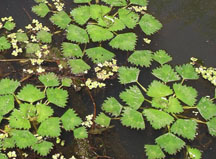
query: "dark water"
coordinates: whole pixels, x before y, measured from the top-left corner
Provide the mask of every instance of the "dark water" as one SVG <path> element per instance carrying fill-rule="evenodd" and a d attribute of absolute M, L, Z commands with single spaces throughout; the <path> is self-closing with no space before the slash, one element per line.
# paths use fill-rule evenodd
<path fill-rule="evenodd" d="M 216 1 L 214 0 L 150 0 L 148 11 L 160 20 L 164 27 L 158 33 L 151 37 L 149 37 L 152 41 L 150 45 L 146 44 L 143 45 L 142 38 L 138 41 L 137 49 L 150 49 L 154 51 L 161 49 L 166 50 L 173 58 L 172 65 L 188 63 L 191 56 L 197 57 L 203 60 L 206 65 L 216 67 L 215 59 L 216 51 Z M 154 144 L 154 139 L 164 132 L 160 131 L 155 131 L 147 124 L 145 131 L 136 131 L 122 126 L 119 121 L 113 121 L 115 128 L 104 133 L 101 137 L 108 149 L 107 150 L 108 155 L 116 159 L 142 159 L 146 158 L 144 151 L 144 144 Z M 0 17 L 9 16 L 9 15 L 13 16 L 17 25 L 17 28 L 21 28 L 31 22 L 28 14 L 33 18 L 38 18 L 37 16 L 31 13 L 31 8 L 34 3 L 33 0 L 0 0 Z M 188 144 L 200 149 L 203 150 L 203 159 L 215 159 L 216 147 L 216 140 L 208 134 L 206 126 L 200 125 L 199 128 L 199 137 L 192 142 L 188 142 Z M 128 86 L 121 86 L 116 80 L 108 81 L 107 88 L 92 92 L 96 102 L 99 111 L 100 111 L 100 107 L 106 97 L 111 96 L 118 98 L 120 92 Z M 72 92 L 72 98 L 70 102 L 70 107 L 75 107 L 78 112 L 78 114 L 85 115 L 92 113 L 92 103 L 85 90 L 76 94 Z M 199 97 L 207 95 L 213 95 L 214 87 L 204 80 L 200 79 L 199 81 L 193 82 L 186 82 L 187 84 L 191 84 L 196 87 L 199 92 Z M 150 74 L 150 69 L 143 69 L 139 78 L 139 80 L 146 88 L 151 81 L 153 78 Z M 166 159 L 184 159 L 184 153 L 178 153 L 176 157 L 169 157 Z M 117 57 L 122 58 L 122 63 L 124 63 L 125 56 L 123 56 L 121 52 L 117 53 Z M 66 2 L 68 10 L 69 12 L 72 2 L 68 0 Z M 40 20 L 45 25 L 51 24 L 48 20 L 44 19 Z M 64 151 L 68 152 L 69 148 Z M 142 34 L 139 31 L 138 34 Z"/>

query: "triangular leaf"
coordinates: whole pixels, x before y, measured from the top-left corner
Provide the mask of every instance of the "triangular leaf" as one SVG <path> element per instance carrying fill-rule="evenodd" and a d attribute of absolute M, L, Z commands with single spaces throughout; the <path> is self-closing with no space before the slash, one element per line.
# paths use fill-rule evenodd
<path fill-rule="evenodd" d="M 176 97 L 186 104 L 190 105 L 188 106 L 192 106 L 194 105 L 196 101 L 197 93 L 196 89 L 192 88 L 194 87 L 189 87 L 185 85 L 177 84 L 175 83 L 173 86 L 174 92 L 175 90 Z"/>
<path fill-rule="evenodd" d="M 90 7 L 88 6 L 80 6 L 80 7 L 73 9 L 70 14 L 72 15 L 76 23 L 81 24 L 79 25 L 84 25 L 88 20 L 90 17 Z"/>
<path fill-rule="evenodd" d="M 189 159 L 201 159 L 202 155 L 202 153 L 200 152 L 201 151 L 195 148 L 188 147 L 187 149 L 189 157 L 191 158 Z"/>
<path fill-rule="evenodd" d="M 66 90 L 55 88 L 48 88 L 46 92 L 48 101 L 51 103 L 52 103 L 60 107 L 65 107 L 67 102 L 68 96 L 68 92 Z"/>
<path fill-rule="evenodd" d="M 139 15 L 130 10 L 126 9 L 120 9 L 118 10 L 119 18 L 128 28 L 132 29 L 136 26 L 139 19 Z"/>
<path fill-rule="evenodd" d="M 119 49 L 125 51 L 123 50 L 128 51 L 133 51 L 135 48 L 137 37 L 135 33 L 122 33 L 124 34 L 120 34 L 115 37 L 115 38 L 110 41 L 109 45 L 113 48 Z"/>
<path fill-rule="evenodd" d="M 165 156 L 163 152 L 159 146 L 157 145 L 145 145 L 145 150 L 148 157 L 148 159 L 161 159 L 165 158 Z"/>
<path fill-rule="evenodd" d="M 4 24 L 4 28 L 8 30 L 9 31 L 13 30 L 15 28 L 16 24 L 14 22 L 8 21 Z"/>
<path fill-rule="evenodd" d="M 122 114 L 121 121 L 122 125 L 133 128 L 138 129 L 145 129 L 145 125 L 144 120 L 142 115 L 143 114 L 131 108 L 127 107 L 126 107 L 123 112 Z"/>
<path fill-rule="evenodd" d="M 62 86 L 66 87 L 70 87 L 73 82 L 70 78 L 64 77 L 66 78 L 62 78 L 61 80 L 62 84 Z"/>
<path fill-rule="evenodd" d="M 102 108 L 105 112 L 110 113 L 114 116 L 119 116 L 121 112 L 122 108 L 122 105 L 113 97 L 109 97 L 111 98 L 107 98 L 107 100 L 105 100 L 102 106 Z"/>
<path fill-rule="evenodd" d="M 172 126 L 170 130 L 171 130 L 171 132 L 178 135 L 191 140 L 195 140 L 194 139 L 196 135 L 197 124 L 196 121 L 189 119 L 177 119 L 177 120 Z"/>
<path fill-rule="evenodd" d="M 103 17 L 105 17 L 103 16 L 110 12 L 111 8 L 107 6 L 94 4 L 91 4 L 90 7 L 90 14 L 91 18 L 96 20 L 97 19 Z"/>
<path fill-rule="evenodd" d="M 64 57 L 68 58 L 69 57 L 82 57 L 83 55 L 81 48 L 80 49 L 79 45 L 67 42 L 63 42 L 62 45 L 62 50 Z"/>
<path fill-rule="evenodd" d="M 85 127 L 81 127 L 74 129 L 74 137 L 77 139 L 84 139 L 88 137 L 88 133 Z"/>
<path fill-rule="evenodd" d="M 164 97 L 156 97 L 152 99 L 152 107 L 164 109 L 168 107 L 168 100 Z"/>
<path fill-rule="evenodd" d="M 112 19 L 114 20 L 113 24 L 107 29 L 110 31 L 114 31 L 112 32 L 119 31 L 120 31 L 126 28 L 126 27 L 123 22 L 119 19 L 117 18 Z"/>
<path fill-rule="evenodd" d="M 41 17 L 45 17 L 48 13 L 50 10 L 46 4 L 44 3 L 39 3 L 41 4 L 32 7 L 32 11 L 36 14 Z"/>
<path fill-rule="evenodd" d="M 77 115 L 73 109 L 69 109 L 62 115 L 61 119 L 64 129 L 68 131 L 70 130 L 74 130 L 75 127 L 79 126 L 82 122 L 81 118 L 77 116 Z"/>
<path fill-rule="evenodd" d="M 138 50 L 140 51 L 135 51 L 128 59 L 129 62 L 138 66 L 142 66 L 143 68 L 143 66 L 148 67 L 151 65 L 152 59 L 152 55 L 153 55 L 151 51 L 149 50 Z"/>
<path fill-rule="evenodd" d="M 134 67 L 127 67 L 121 66 L 123 67 L 120 67 L 118 71 L 119 75 L 119 80 L 121 84 L 126 84 L 130 83 L 135 82 L 138 80 L 138 75 L 139 77 L 140 70 Z"/>
<path fill-rule="evenodd" d="M 128 89 L 124 90 L 126 91 L 121 92 L 120 97 L 123 101 L 127 103 L 130 107 L 136 110 L 139 109 L 140 105 L 141 106 L 144 101 L 144 99 L 143 95 L 140 90 L 135 84 L 134 86 L 132 86 Z"/>
<path fill-rule="evenodd" d="M 4 138 L 4 140 L 2 142 L 3 149 L 14 148 L 15 146 L 15 142 L 13 138 Z M 0 158 L 2 159 L 1 156 Z"/>
<path fill-rule="evenodd" d="M 0 82 L 0 87 L 1 85 L 0 90 L 0 95 L 9 94 L 13 94 L 17 88 L 19 85 L 20 87 L 20 83 L 17 81 L 11 80 L 13 79 L 9 79 L 5 78 L 7 79 L 2 79 Z"/>
<path fill-rule="evenodd" d="M 101 0 L 104 2 L 112 6 L 119 6 L 117 7 L 126 6 L 127 5 L 126 0 Z"/>
<path fill-rule="evenodd" d="M 0 38 L 0 51 L 3 51 L 8 49 L 12 46 L 11 45 L 7 39 L 3 36 L 1 37 Z"/>
<path fill-rule="evenodd" d="M 146 35 L 150 35 L 153 34 L 162 28 L 162 24 L 154 17 L 151 15 L 147 13 L 143 15 L 139 23 L 140 26 L 142 30 Z"/>
<path fill-rule="evenodd" d="M 174 118 L 167 113 L 159 110 L 153 109 L 144 109 L 143 113 L 144 115 L 150 123 L 153 128 L 156 129 L 160 129 L 171 124 L 174 120 Z"/>
<path fill-rule="evenodd" d="M 171 113 L 182 113 L 184 111 L 182 106 L 178 100 L 177 98 L 171 96 L 170 98 L 169 96 L 169 101 L 167 109 L 165 109 L 166 112 Z"/>
<path fill-rule="evenodd" d="M 39 127 L 37 133 L 38 131 L 38 134 L 42 136 L 57 137 L 59 136 L 61 131 L 60 126 L 60 122 L 58 117 L 53 117 L 49 118 L 41 123 Z"/>
<path fill-rule="evenodd" d="M 201 115 L 204 119 L 209 120 L 213 117 L 216 116 L 216 106 L 212 101 L 212 100 L 206 97 L 202 97 L 197 106 L 197 108 L 199 111 Z"/>
<path fill-rule="evenodd" d="M 101 112 L 97 117 L 96 116 L 95 123 L 96 123 L 101 126 L 104 127 L 109 127 L 111 119 L 111 118 L 106 115 L 105 114 Z"/>
<path fill-rule="evenodd" d="M 174 72 L 174 68 L 173 70 L 171 66 L 166 64 L 167 65 L 164 65 L 160 67 L 153 70 L 152 74 L 163 81 L 163 82 L 167 83 L 165 82 L 171 82 L 180 80 L 180 78 L 176 72 Z"/>
<path fill-rule="evenodd" d="M 40 75 L 38 79 L 45 85 L 43 86 L 50 87 L 59 86 L 59 81 L 57 75 L 52 72 L 48 73 L 45 74 L 41 75 Z"/>
<path fill-rule="evenodd" d="M 58 12 L 51 17 L 50 20 L 52 23 L 56 25 L 62 29 L 65 29 L 71 21 L 71 19 L 67 14 L 67 13 L 63 11 L 59 11 L 61 12 Z"/>
<path fill-rule="evenodd" d="M 24 86 L 18 94 L 17 96 L 20 100 L 25 101 L 32 103 L 34 102 L 42 99 L 46 97 L 45 96 L 44 92 L 42 92 L 37 88 L 34 86 L 30 84 L 26 84 L 28 85 Z"/>
<path fill-rule="evenodd" d="M 185 142 L 179 138 L 174 135 L 170 133 L 165 133 L 167 134 L 162 135 L 157 138 L 156 139 L 156 143 L 167 152 L 167 153 L 173 155 L 171 154 L 175 154 L 185 146 Z"/>
<path fill-rule="evenodd" d="M 32 144 L 32 149 L 38 153 L 39 155 L 43 156 L 47 156 L 53 147 L 53 143 L 46 141 L 42 141 L 42 142 L 34 144 L 33 146 Z"/>
<path fill-rule="evenodd" d="M 22 42 L 30 40 L 29 39 L 26 33 L 22 33 L 18 32 L 17 34 L 16 32 L 16 37 L 17 41 Z"/>
<path fill-rule="evenodd" d="M 93 42 L 97 42 L 104 41 L 111 39 L 113 37 L 113 33 L 106 29 L 96 25 L 87 25 L 87 31 L 90 36 L 90 38 L 91 38 Z"/>
<path fill-rule="evenodd" d="M 67 39 L 78 43 L 87 43 L 89 42 L 89 38 L 87 32 L 83 29 L 75 25 L 72 25 L 71 23 L 67 29 Z"/>
<path fill-rule="evenodd" d="M 82 59 L 71 59 L 73 60 L 69 60 L 68 63 L 70 65 L 72 73 L 77 74 L 84 73 L 90 69 L 90 66 L 83 61 Z"/>
<path fill-rule="evenodd" d="M 199 77 L 196 71 L 195 72 L 195 68 L 190 64 L 186 64 L 181 66 L 176 66 L 176 71 L 180 74 L 183 79 L 198 79 Z"/>
<path fill-rule="evenodd" d="M 42 103 L 36 105 L 37 115 L 37 121 L 40 122 L 44 121 L 45 120 L 51 116 L 52 116 L 54 112 L 52 108 L 48 106 L 47 106 L 44 104 L 40 104 Z"/>
<path fill-rule="evenodd" d="M 213 118 L 207 122 L 207 124 L 209 132 L 212 136 L 216 136 L 216 117 Z"/>
<path fill-rule="evenodd" d="M 173 94 L 172 88 L 171 90 L 170 87 L 158 81 L 154 80 L 149 86 L 147 93 L 148 96 L 153 97 L 162 97 L 167 96 Z"/>
<path fill-rule="evenodd" d="M 108 61 L 112 59 L 114 58 L 112 57 L 116 56 L 111 52 L 101 47 L 96 47 L 94 48 L 90 48 L 86 50 L 86 53 L 88 57 L 92 59 L 93 62 L 97 64 L 100 63 L 105 63 L 103 62 Z"/>
<path fill-rule="evenodd" d="M 26 48 L 26 53 L 30 54 L 37 53 L 35 52 L 40 51 L 40 47 L 38 43 L 27 43 Z"/>
<path fill-rule="evenodd" d="M 165 50 L 160 50 L 156 52 L 155 53 L 153 57 L 153 59 L 162 65 L 172 60 L 172 57 L 167 54 Z"/>
<path fill-rule="evenodd" d="M 43 30 L 40 30 L 37 34 L 37 39 L 44 43 L 51 43 L 52 41 L 52 34 L 47 31 Z"/>
<path fill-rule="evenodd" d="M 14 106 L 14 97 L 11 95 L 3 95 L 5 96 L 0 96 L 0 115 L 2 116 L 8 113 L 12 110 L 13 110 Z"/>

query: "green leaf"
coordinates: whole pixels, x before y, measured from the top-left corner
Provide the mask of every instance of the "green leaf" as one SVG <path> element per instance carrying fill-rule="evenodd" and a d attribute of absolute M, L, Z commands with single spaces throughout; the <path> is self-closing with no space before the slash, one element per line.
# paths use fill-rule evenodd
<path fill-rule="evenodd" d="M 37 121 L 40 122 L 41 122 L 47 119 L 51 116 L 52 116 L 54 112 L 52 108 L 48 106 L 47 106 L 44 104 L 40 104 L 42 103 L 36 105 L 37 115 Z"/>
<path fill-rule="evenodd" d="M 158 81 L 154 80 L 149 86 L 147 93 L 148 96 L 153 97 L 162 97 L 167 96 L 173 94 L 172 88 L 171 90 L 170 87 Z"/>
<path fill-rule="evenodd" d="M 29 39 L 26 33 L 18 33 L 20 32 L 16 33 L 16 37 L 17 41 L 22 42 L 30 40 Z"/>
<path fill-rule="evenodd" d="M 39 155 L 43 156 L 47 156 L 50 152 L 53 147 L 53 143 L 46 141 L 42 141 L 42 142 L 34 144 L 33 146 L 32 144 L 32 149 L 38 153 Z"/>
<path fill-rule="evenodd" d="M 22 149 L 29 147 L 35 144 L 37 141 L 36 137 L 30 132 L 27 130 L 13 130 L 11 134 L 12 134 L 12 138 L 14 139 L 15 143 L 17 146 L 18 147 Z"/>
<path fill-rule="evenodd" d="M 169 97 L 169 101 L 167 109 L 165 109 L 166 112 L 171 113 L 182 113 L 184 111 L 183 108 L 177 98 L 173 97 Z"/>
<path fill-rule="evenodd" d="M 39 127 L 37 132 L 38 132 L 39 135 L 44 136 L 53 137 L 57 137 L 59 136 L 61 132 L 60 125 L 60 121 L 58 117 L 51 117 L 41 123 Z"/>
<path fill-rule="evenodd" d="M 186 104 L 190 106 L 193 106 L 194 105 L 196 101 L 197 93 L 196 89 L 192 88 L 194 87 L 185 86 L 187 85 L 176 84 L 176 82 L 173 86 L 174 92 L 175 90 L 176 97 Z"/>
<path fill-rule="evenodd" d="M 36 107 L 34 105 L 27 103 L 23 103 L 21 104 L 20 105 L 20 110 L 22 113 L 24 115 L 22 116 L 27 118 L 34 117 L 36 116 Z"/>
<path fill-rule="evenodd" d="M 160 129 L 169 125 L 174 121 L 174 118 L 172 116 L 165 112 L 159 110 L 153 109 L 144 109 L 143 113 L 144 115 L 150 123 L 153 128 L 156 129 Z"/>
<path fill-rule="evenodd" d="M 8 30 L 9 31 L 13 30 L 15 28 L 16 24 L 13 22 L 8 21 L 4 24 L 4 28 Z"/>
<path fill-rule="evenodd" d="M 74 3 L 87 3 L 91 2 L 91 0 L 74 0 Z"/>
<path fill-rule="evenodd" d="M 23 129 L 30 129 L 31 127 L 31 125 L 26 115 L 27 115 L 25 112 L 15 109 L 12 113 L 10 117 L 9 123 L 10 127 L 14 128 Z"/>
<path fill-rule="evenodd" d="M 3 95 L 5 96 L 0 96 L 0 115 L 2 116 L 8 113 L 12 110 L 14 109 L 14 97 L 11 95 Z"/>
<path fill-rule="evenodd" d="M 90 7 L 90 14 L 91 18 L 96 20 L 96 19 L 104 17 L 104 15 L 105 15 L 111 11 L 111 8 L 103 5 L 91 4 Z"/>
<path fill-rule="evenodd" d="M 153 59 L 162 65 L 172 60 L 172 57 L 167 54 L 165 50 L 160 50 L 156 52 L 155 53 L 153 57 Z"/>
<path fill-rule="evenodd" d="M 129 62 L 136 65 L 136 66 L 140 66 L 144 67 L 142 66 L 149 67 L 151 65 L 152 59 L 152 52 L 149 50 L 138 50 L 140 51 L 135 51 L 128 59 Z"/>
<path fill-rule="evenodd" d="M 177 119 L 177 120 L 172 126 L 170 130 L 171 130 L 171 132 L 178 135 L 191 140 L 195 140 L 194 139 L 196 135 L 197 124 L 196 121 L 195 121 L 191 119 Z"/>
<path fill-rule="evenodd" d="M 101 0 L 104 2 L 112 6 L 118 6 L 116 7 L 126 6 L 127 5 L 126 0 Z"/>
<path fill-rule="evenodd" d="M 140 70 L 134 67 L 127 67 L 121 66 L 123 67 L 120 67 L 118 71 L 119 75 L 119 80 L 121 84 L 126 84 L 130 83 L 135 82 L 138 80 L 138 75 L 139 77 Z"/>
<path fill-rule="evenodd" d="M 154 17 L 151 15 L 147 13 L 145 14 L 144 14 L 139 22 L 139 24 L 142 30 L 146 35 L 150 35 L 153 34 L 162 28 L 162 24 Z"/>
<path fill-rule="evenodd" d="M 152 107 L 164 109 L 168 107 L 168 100 L 164 97 L 156 97 L 152 99 Z"/>
<path fill-rule="evenodd" d="M 40 30 L 37 34 L 37 39 L 44 43 L 51 43 L 52 41 L 52 34 L 44 30 Z"/>
<path fill-rule="evenodd" d="M 3 159 L 8 159 L 8 158 L 5 154 L 1 153 L 0 154 L 0 158 Z"/>
<path fill-rule="evenodd" d="M 102 108 L 105 112 L 110 113 L 114 116 L 119 116 L 121 112 L 122 108 L 122 106 L 114 97 L 110 97 L 108 98 L 107 98 L 104 102 L 102 106 Z"/>
<path fill-rule="evenodd" d="M 83 25 L 89 20 L 90 16 L 90 7 L 88 6 L 80 6 L 80 7 L 73 9 L 70 14 L 72 15 L 76 23 L 81 24 L 79 25 Z"/>
<path fill-rule="evenodd" d="M 181 79 L 180 78 L 176 72 L 174 72 L 174 68 L 173 70 L 171 66 L 166 64 L 167 65 L 164 65 L 160 67 L 153 70 L 152 74 L 161 80 L 166 83 L 169 82 L 177 81 Z"/>
<path fill-rule="evenodd" d="M 143 114 L 131 108 L 127 107 L 126 106 L 122 114 L 121 121 L 122 125 L 133 128 L 138 129 L 145 129 L 145 125 L 144 120 L 142 115 Z"/>
<path fill-rule="evenodd" d="M 19 93 L 18 92 L 17 98 L 23 101 L 26 101 L 32 103 L 34 102 L 42 99 L 46 97 L 45 96 L 44 92 L 42 92 L 37 88 L 34 86 L 30 84 L 27 84 L 27 85 L 23 87 Z"/>
<path fill-rule="evenodd" d="M 83 29 L 75 25 L 72 25 L 71 23 L 67 29 L 67 36 L 66 36 L 68 40 L 69 40 L 79 43 L 87 43 L 89 42 L 89 38 L 87 32 Z"/>
<path fill-rule="evenodd" d="M 66 87 L 70 87 L 72 84 L 73 83 L 71 79 L 66 77 L 64 77 L 63 79 L 62 77 L 61 83 L 62 81 L 62 86 Z"/>
<path fill-rule="evenodd" d="M 59 27 L 59 28 L 64 29 L 68 26 L 71 21 L 71 19 L 66 12 L 62 11 L 59 12 L 53 15 L 50 19 L 51 22 Z"/>
<path fill-rule="evenodd" d="M 79 45 L 67 42 L 63 42 L 62 45 L 62 50 L 64 57 L 82 57 L 83 55 L 82 51 L 79 46 Z"/>
<path fill-rule="evenodd" d="M 199 78 L 199 77 L 196 71 L 195 72 L 195 68 L 190 64 L 186 64 L 181 66 L 176 66 L 176 71 L 180 74 L 183 79 L 194 79 L 194 80 Z"/>
<path fill-rule="evenodd" d="M 88 133 L 85 127 L 81 127 L 74 129 L 74 137 L 77 139 L 84 139 L 88 137 Z"/>
<path fill-rule="evenodd" d="M 197 108 L 201 115 L 204 119 L 209 120 L 213 117 L 216 116 L 216 106 L 211 99 L 210 99 L 206 97 L 202 97 L 197 106 Z"/>
<path fill-rule="evenodd" d="M 157 145 L 145 145 L 145 150 L 148 157 L 148 159 L 161 159 L 165 158 L 165 156 L 163 152 L 159 146 Z"/>
<path fill-rule="evenodd" d="M 188 147 L 187 149 L 189 157 L 191 158 L 189 159 L 201 159 L 202 154 L 201 154 L 200 150 L 199 150 L 195 148 Z"/>
<path fill-rule="evenodd" d="M 33 0 L 37 3 L 41 3 L 46 2 L 46 0 Z"/>
<path fill-rule="evenodd" d="M 26 46 L 26 53 L 37 53 L 35 52 L 40 51 L 40 47 L 38 43 L 28 43 Z"/>
<path fill-rule="evenodd" d="M 66 105 L 68 97 L 68 92 L 65 90 L 57 88 L 48 88 L 46 92 L 48 101 L 51 103 L 55 104 L 57 106 L 64 108 Z"/>
<path fill-rule="evenodd" d="M 117 35 L 114 39 L 112 39 L 109 43 L 109 45 L 113 48 L 119 49 L 125 51 L 133 51 L 135 48 L 137 37 L 135 33 L 124 33 L 122 34 Z"/>
<path fill-rule="evenodd" d="M 172 155 L 178 153 L 176 152 L 180 150 L 185 146 L 185 142 L 171 133 L 167 133 L 163 135 L 162 135 L 157 138 L 156 139 L 156 143 L 167 152 L 167 153 Z"/>
<path fill-rule="evenodd" d="M 147 6 L 148 4 L 148 0 L 130 0 L 130 3 L 133 4 L 139 5 L 142 6 Z"/>
<path fill-rule="evenodd" d="M 68 60 L 68 63 L 71 68 L 71 70 L 73 74 L 79 74 L 84 73 L 90 69 L 90 66 L 87 64 L 81 59 L 70 59 L 72 60 Z"/>
<path fill-rule="evenodd" d="M 130 10 L 126 9 L 120 9 L 118 10 L 119 18 L 129 29 L 132 29 L 136 26 L 139 19 L 139 15 Z"/>
<path fill-rule="evenodd" d="M 0 87 L 1 85 L 0 90 L 0 95 L 9 94 L 13 94 L 17 88 L 17 87 L 21 85 L 20 84 L 19 82 L 12 79 L 5 78 L 5 79 L 0 80 Z"/>
<path fill-rule="evenodd" d="M 144 101 L 144 99 L 143 95 L 140 90 L 136 85 L 131 86 L 129 89 L 127 89 L 124 91 L 120 93 L 120 98 L 127 104 L 132 108 L 136 110 L 140 108 L 140 107 Z"/>
<path fill-rule="evenodd" d="M 111 118 L 106 115 L 105 114 L 101 112 L 96 118 L 95 121 L 95 123 L 103 127 L 109 127 L 111 119 Z"/>
<path fill-rule="evenodd" d="M 11 48 L 11 45 L 7 39 L 3 36 L 1 37 L 0 38 L 0 51 L 3 51 Z"/>
<path fill-rule="evenodd" d="M 15 146 L 15 142 L 13 138 L 4 138 L 3 142 L 2 140 L 3 149 L 14 148 Z M 0 158 L 2 159 L 1 156 Z"/>
<path fill-rule="evenodd" d="M 48 87 L 52 87 L 59 86 L 59 81 L 57 75 L 52 72 L 48 73 L 45 74 L 41 75 L 40 75 L 38 79 L 42 82 L 44 86 Z"/>
<path fill-rule="evenodd" d="M 111 26 L 107 29 L 110 31 L 114 31 L 112 32 L 119 31 L 120 31 L 126 28 L 126 27 L 123 22 L 119 19 L 117 18 L 112 19 L 114 20 L 113 24 L 111 24 Z"/>
<path fill-rule="evenodd" d="M 46 4 L 44 3 L 39 3 L 41 4 L 32 7 L 32 11 L 36 14 L 41 17 L 45 17 L 48 13 L 50 10 Z"/>
<path fill-rule="evenodd" d="M 88 57 L 92 59 L 93 62 L 97 64 L 100 63 L 105 63 L 103 62 L 108 61 L 112 59 L 114 59 L 112 58 L 116 55 L 115 54 L 101 47 L 93 47 L 95 48 L 90 48 L 86 50 L 86 53 Z"/>
<path fill-rule="evenodd" d="M 216 117 L 215 117 L 211 119 L 207 122 L 207 124 L 209 132 L 212 136 L 216 136 Z"/>
<path fill-rule="evenodd" d="M 87 31 L 90 36 L 90 38 L 91 38 L 93 42 L 97 42 L 104 41 L 111 39 L 113 37 L 113 33 L 108 30 L 96 25 L 87 25 Z"/>
<path fill-rule="evenodd" d="M 81 118 L 77 116 L 77 115 L 73 109 L 69 109 L 62 115 L 61 119 L 64 129 L 68 131 L 70 130 L 74 130 L 75 128 L 75 127 L 79 126 L 82 122 Z"/>

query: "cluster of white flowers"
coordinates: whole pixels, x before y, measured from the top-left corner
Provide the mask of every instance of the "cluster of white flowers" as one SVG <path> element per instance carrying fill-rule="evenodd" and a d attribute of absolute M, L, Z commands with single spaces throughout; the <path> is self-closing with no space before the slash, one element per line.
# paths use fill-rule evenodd
<path fill-rule="evenodd" d="M 28 25 L 24 27 L 28 30 L 38 31 L 42 30 L 46 31 L 50 31 L 51 30 L 47 27 L 42 25 L 42 23 L 39 23 L 39 21 L 35 19 L 33 19 L 32 22 L 32 24 L 28 24 Z"/>
<path fill-rule="evenodd" d="M 147 6 L 132 6 L 127 8 L 130 10 L 134 10 L 136 12 L 143 13 L 145 13 L 143 12 L 147 10 Z"/>
<path fill-rule="evenodd" d="M 81 125 L 89 128 L 92 126 L 93 122 L 92 123 L 93 115 L 94 114 L 91 114 L 86 116 L 86 121 L 82 122 Z"/>
<path fill-rule="evenodd" d="M 58 136 L 56 139 L 56 144 L 61 144 L 59 145 L 64 146 L 65 145 L 65 141 L 60 139 Z"/>
<path fill-rule="evenodd" d="M 114 75 L 115 72 L 117 72 L 119 67 L 116 64 L 117 61 L 114 59 L 113 58 L 111 62 L 105 61 L 102 65 L 100 62 L 97 66 L 96 68 L 95 66 L 95 71 L 98 79 L 105 80 L 109 78 Z"/>
<path fill-rule="evenodd" d="M 17 156 L 15 151 L 9 151 L 7 154 L 8 157 L 14 159 L 16 159 Z"/>
<path fill-rule="evenodd" d="M 57 153 L 57 154 L 52 155 L 52 159 L 67 159 L 61 154 Z"/>
<path fill-rule="evenodd" d="M 53 1 L 55 6 L 57 10 L 58 11 L 62 11 L 64 6 L 64 2 L 63 4 L 60 0 L 51 0 Z"/>
<path fill-rule="evenodd" d="M 2 23 L 3 22 L 10 21 L 10 22 L 14 21 L 13 17 L 11 16 L 7 17 L 5 17 L 1 18 Z"/>
<path fill-rule="evenodd" d="M 97 88 L 97 87 L 101 88 L 106 86 L 105 83 L 100 82 L 96 81 L 93 81 L 89 78 L 88 78 L 85 83 L 85 84 L 80 85 L 82 86 L 86 86 L 90 89 Z"/>

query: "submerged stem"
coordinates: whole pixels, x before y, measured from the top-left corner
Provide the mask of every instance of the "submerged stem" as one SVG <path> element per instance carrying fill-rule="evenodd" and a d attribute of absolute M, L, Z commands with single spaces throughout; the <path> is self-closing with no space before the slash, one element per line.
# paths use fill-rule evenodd
<path fill-rule="evenodd" d="M 141 87 L 144 92 L 147 92 L 146 88 L 141 85 L 137 79 L 136 83 Z"/>

